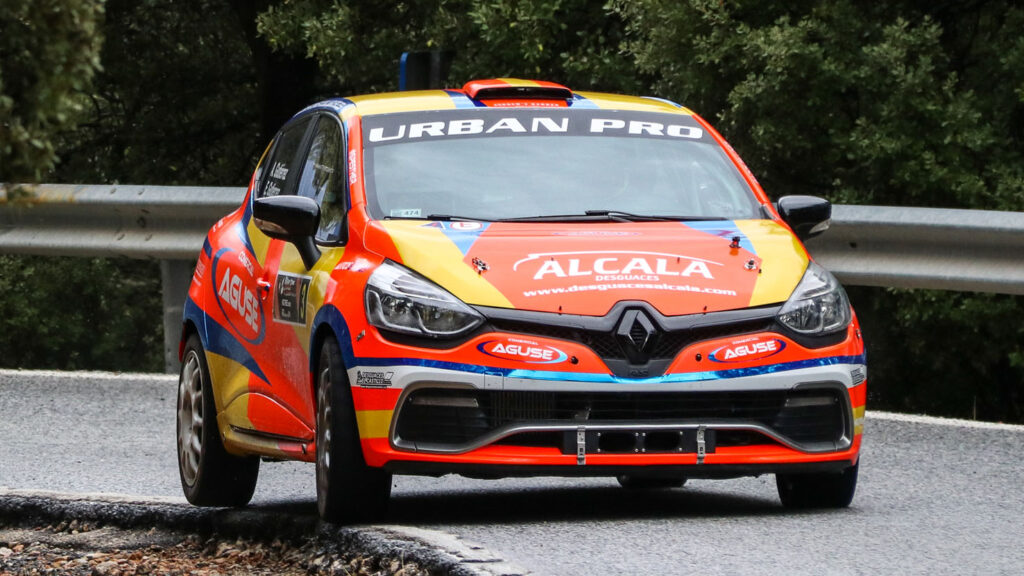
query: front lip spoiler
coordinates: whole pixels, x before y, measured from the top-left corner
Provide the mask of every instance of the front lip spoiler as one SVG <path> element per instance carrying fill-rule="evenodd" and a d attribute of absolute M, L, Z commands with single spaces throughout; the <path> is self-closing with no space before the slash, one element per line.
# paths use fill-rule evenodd
<path fill-rule="evenodd" d="M 854 465 L 858 457 L 854 455 L 847 459 L 808 463 L 742 464 L 703 464 L 640 466 L 574 465 L 520 465 L 476 464 L 391 460 L 383 467 L 386 471 L 396 474 L 438 476 L 449 474 L 458 474 L 473 478 L 492 479 L 508 477 L 530 477 L 553 476 L 571 477 L 608 476 L 639 474 L 646 476 L 703 479 L 724 479 L 760 476 L 766 474 L 840 473 Z"/>
<path fill-rule="evenodd" d="M 605 422 L 588 420 L 579 422 L 553 421 L 540 421 L 528 423 L 509 424 L 498 428 L 467 443 L 454 445 L 414 442 L 404 440 L 396 435 L 392 438 L 392 446 L 397 449 L 421 453 L 444 454 L 464 454 L 501 440 L 512 435 L 527 432 L 570 432 L 579 431 L 612 432 L 617 431 L 644 432 L 706 429 L 720 431 L 748 431 L 760 433 L 788 448 L 808 454 L 822 454 L 847 450 L 852 444 L 852 438 L 847 431 L 837 442 L 798 443 L 778 434 L 771 429 L 757 422 L 728 420 L 688 420 L 665 422 Z"/>

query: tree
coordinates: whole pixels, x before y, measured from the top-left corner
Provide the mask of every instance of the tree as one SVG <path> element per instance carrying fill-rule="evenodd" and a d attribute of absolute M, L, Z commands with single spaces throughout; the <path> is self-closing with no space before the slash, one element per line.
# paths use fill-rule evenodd
<path fill-rule="evenodd" d="M 653 85 L 659 94 L 680 100 L 711 117 L 753 168 L 771 194 L 815 193 L 840 202 L 1020 210 L 1024 196 L 1024 106 L 1024 48 L 1018 32 L 1024 24 L 1024 10 L 1010 2 L 989 1 L 965 4 L 902 2 L 866 5 L 848 0 L 819 0 L 770 4 L 748 1 L 693 0 L 686 2 L 644 0 L 614 4 L 631 26 L 630 50 L 642 70 L 657 77 Z"/>
<path fill-rule="evenodd" d="M 94 56 L 104 63 L 90 85 L 81 84 L 68 89 L 67 99 L 76 105 L 77 127 L 57 133 L 57 125 L 47 126 L 52 149 L 62 160 L 44 179 L 74 183 L 107 183 L 245 185 L 267 140 L 260 133 L 260 112 L 254 60 L 236 14 L 224 1 L 107 0 L 101 30 L 108 40 Z M 160 272 L 155 262 L 120 259 L 44 258 L 29 256 L 1 256 L 0 309 L 5 319 L 5 331 L 0 337 L 0 365 L 10 367 L 77 369 L 160 370 L 163 364 Z M 60 70 L 45 50 L 24 48 L 18 64 L 27 69 Z M 21 90 L 17 96 L 17 110 L 36 109 L 46 118 L 53 117 L 56 103 L 24 101 L 34 97 L 31 91 Z M 31 30 L 40 43 L 50 42 L 56 29 L 42 29 L 36 20 L 48 22 L 34 6 L 23 10 L 33 14 Z M 3 24 L 0 45 L 13 43 Z M 68 306 L 68 291 L 74 292 L 74 306 Z M 4 72 L 9 71 L 5 50 Z"/>
<path fill-rule="evenodd" d="M 472 78 L 518 76 L 557 80 L 575 89 L 650 94 L 679 101 L 711 120 L 740 152 L 772 196 L 811 193 L 835 202 L 1024 210 L 1024 7 L 1011 0 L 855 2 L 851 0 L 795 0 L 770 4 L 753 0 L 426 0 L 414 3 L 325 0 L 107 0 L 105 21 L 98 0 L 7 0 L 0 11 L 0 179 L 33 178 L 52 165 L 55 152 L 63 159 L 53 177 L 67 182 L 242 185 L 270 137 L 291 114 L 320 97 L 396 89 L 400 53 L 443 47 L 457 52 L 449 83 L 456 86 Z M 871 406 L 1024 421 L 1024 298 L 1006 296 L 855 288 L 849 290 L 862 320 L 871 356 Z M 7 294 L 49 294 L 46 283 L 54 273 L 114 292 L 125 287 L 102 282 L 104 275 L 123 284 L 158 328 L 160 303 L 151 299 L 156 275 L 153 264 L 114 262 L 111 270 L 90 261 L 50 262 L 47 275 L 29 260 L 4 263 L 0 308 L 20 330 L 8 346 L 81 338 L 59 344 L 66 366 L 100 366 L 111 353 L 88 340 L 98 328 L 124 341 L 142 328 L 100 300 L 94 331 L 68 327 L 62 333 Z M 96 75 L 100 31 L 109 39 L 100 55 L 105 69 Z M 60 296 L 50 295 L 40 309 L 59 309 Z M 77 130 L 53 136 L 72 119 L 82 122 Z M 152 352 L 145 365 L 159 365 L 159 337 Z M 51 363 L 53 357 L 32 352 L 18 356 Z"/>
<path fill-rule="evenodd" d="M 618 50 L 625 33 L 625 22 L 601 3 L 584 0 L 535 0 L 483 3 L 460 0 L 429 0 L 422 2 L 338 2 L 331 0 L 299 0 L 272 5 L 258 17 L 259 32 L 275 50 L 316 59 L 326 84 L 334 93 L 347 95 L 397 89 L 399 58 L 402 52 L 441 48 L 457 51 L 449 85 L 458 85 L 472 78 L 516 76 L 544 78 L 590 89 L 635 91 L 640 87 L 630 60 Z"/>
<path fill-rule="evenodd" d="M 52 168 L 57 158 L 53 142 L 54 134 L 70 125 L 81 109 L 81 95 L 86 92 L 94 73 L 100 68 L 98 55 L 102 37 L 99 30 L 103 15 L 102 0 L 5 0 L 0 6 L 0 130 L 0 183 L 38 181 L 45 172 Z"/>
<path fill-rule="evenodd" d="M 847 203 L 1023 210 L 1024 200 L 1024 9 L 1015 2 L 994 0 L 967 3 L 904 1 L 871 4 L 842 0 L 809 0 L 769 4 L 749 0 L 615 1 L 614 8 L 629 25 L 628 47 L 641 71 L 651 76 L 655 93 L 683 102 L 710 118 L 739 151 L 772 196 L 812 194 Z M 850 291 L 863 322 L 871 363 L 871 406 L 876 407 L 1020 421 L 1024 404 L 1024 299 L 1017 297 L 925 291 L 855 289 Z"/>
<path fill-rule="evenodd" d="M 196 0 L 182 3 L 169 0 L 107 0 L 104 30 L 107 39 L 101 53 L 104 70 L 96 76 L 93 89 L 82 96 L 86 104 L 77 129 L 62 136 L 60 152 L 64 159 L 53 176 L 64 182 L 218 185 L 244 185 L 265 142 L 261 142 L 256 81 L 251 53 L 234 13 L 222 0 Z"/>

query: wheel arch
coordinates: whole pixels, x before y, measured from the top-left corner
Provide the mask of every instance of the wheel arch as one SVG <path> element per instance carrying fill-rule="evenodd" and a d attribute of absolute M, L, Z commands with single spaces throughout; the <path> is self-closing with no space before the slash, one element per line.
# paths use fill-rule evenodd
<path fill-rule="evenodd" d="M 183 359 L 184 351 L 188 338 L 194 334 L 198 336 L 205 351 L 208 347 L 208 342 L 205 327 L 205 316 L 200 307 L 195 303 L 191 297 L 187 297 L 183 311 L 182 327 L 178 350 L 178 359 L 180 363 Z"/>
<path fill-rule="evenodd" d="M 354 364 L 350 331 L 340 311 L 334 305 L 326 305 L 319 310 L 313 322 L 311 330 L 309 353 L 309 364 L 310 390 L 315 401 L 317 390 L 317 380 L 316 373 L 321 349 L 328 337 L 333 337 L 336 341 L 342 354 L 342 362 L 346 369 Z"/>
<path fill-rule="evenodd" d="M 202 342 L 202 337 L 198 328 L 192 319 L 186 319 L 183 321 L 178 350 L 178 359 L 179 363 L 183 361 L 184 357 L 184 351 L 188 340 L 192 335 L 196 335 L 200 337 L 200 341 Z"/>

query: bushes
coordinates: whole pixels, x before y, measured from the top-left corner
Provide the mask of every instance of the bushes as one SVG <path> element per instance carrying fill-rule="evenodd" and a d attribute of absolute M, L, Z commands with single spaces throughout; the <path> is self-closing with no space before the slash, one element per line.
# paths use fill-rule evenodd
<path fill-rule="evenodd" d="M 162 305 L 159 267 L 156 262 L 139 260 L 68 258 L 0 255 L 0 313 L 5 329 L 0 332 L 0 368 L 39 368 L 69 370 L 163 371 Z"/>

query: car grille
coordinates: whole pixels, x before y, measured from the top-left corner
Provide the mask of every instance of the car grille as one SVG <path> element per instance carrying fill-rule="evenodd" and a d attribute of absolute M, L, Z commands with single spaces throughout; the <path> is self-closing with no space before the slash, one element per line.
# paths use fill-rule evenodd
<path fill-rule="evenodd" d="M 491 321 L 491 325 L 497 330 L 579 342 L 589 347 L 604 360 L 623 360 L 627 358 L 627 353 L 620 340 L 616 338 L 614 333 L 554 326 L 528 322 L 501 319 Z M 699 341 L 773 330 L 775 325 L 773 319 L 756 319 L 745 321 L 693 328 L 675 331 L 658 331 L 657 339 L 650 353 L 650 360 L 671 360 L 686 347 Z"/>
<path fill-rule="evenodd" d="M 641 427 L 646 424 L 718 423 L 724 430 L 718 437 L 718 446 L 776 443 L 771 436 L 759 432 L 728 430 L 727 423 L 760 425 L 792 445 L 820 447 L 839 444 L 846 433 L 845 393 L 839 388 L 821 388 L 780 391 L 713 392 L 599 393 L 508 391 L 487 391 L 463 389 L 423 388 L 409 394 L 400 407 L 395 430 L 396 440 L 402 445 L 420 444 L 454 449 L 479 444 L 480 440 L 502 429 L 515 429 L 518 425 L 584 424 L 591 426 L 627 424 Z M 503 444 L 564 446 L 561 435 L 532 430 L 502 438 Z"/>

